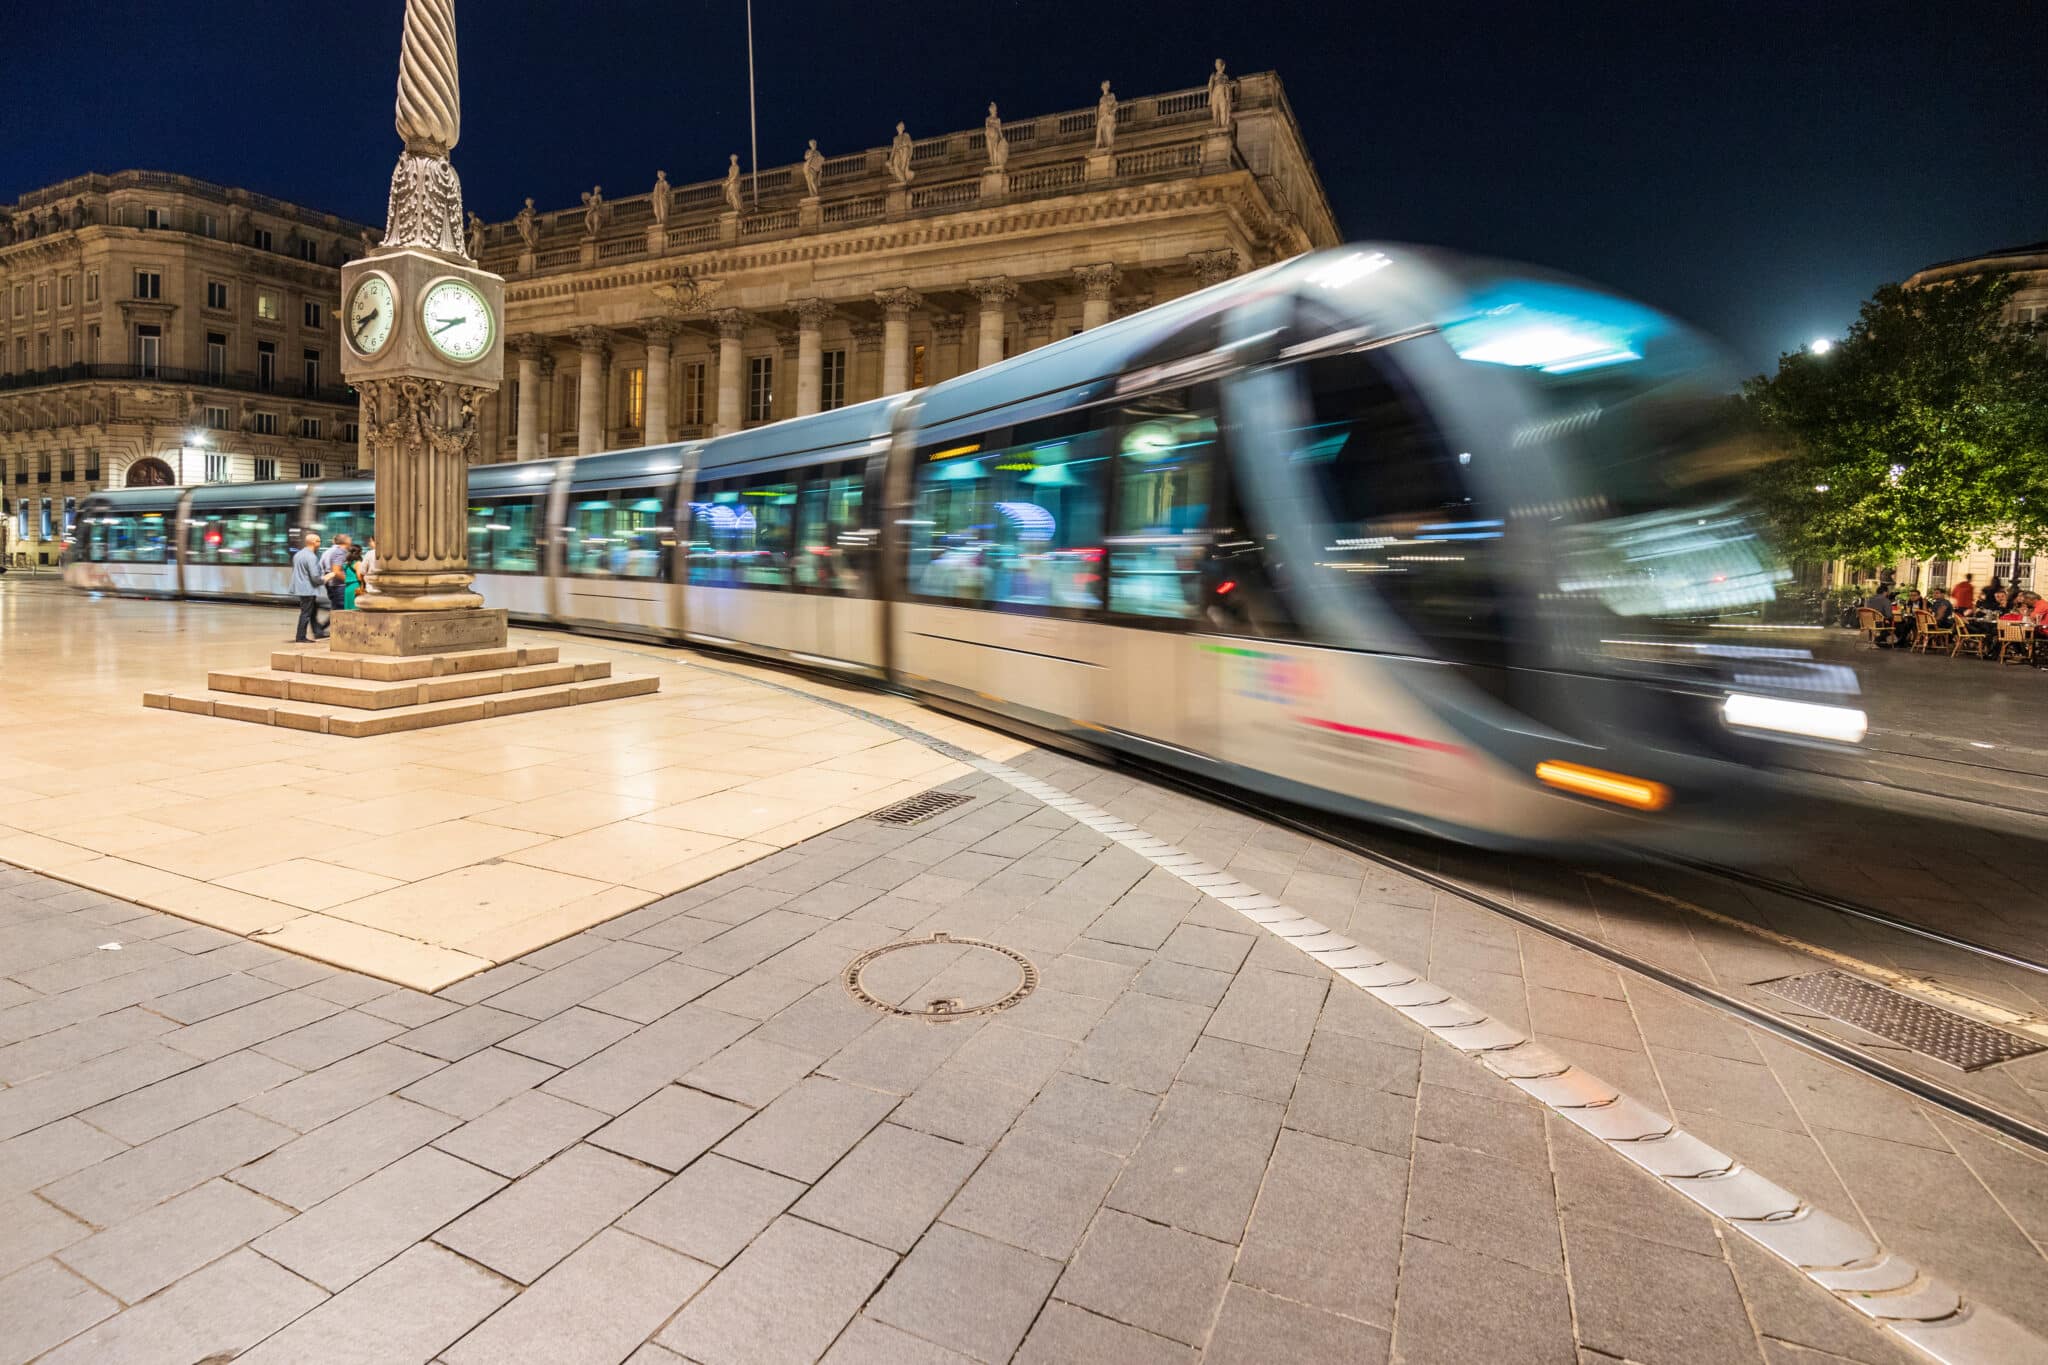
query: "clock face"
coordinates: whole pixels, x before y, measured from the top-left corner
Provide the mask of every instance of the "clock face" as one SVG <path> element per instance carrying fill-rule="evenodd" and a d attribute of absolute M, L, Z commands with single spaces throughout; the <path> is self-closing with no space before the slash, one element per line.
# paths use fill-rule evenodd
<path fill-rule="evenodd" d="M 382 274 L 370 274 L 360 280 L 348 302 L 345 321 L 347 340 L 356 351 L 367 356 L 380 352 L 391 338 L 395 321 L 395 301 L 391 281 Z"/>
<path fill-rule="evenodd" d="M 421 299 L 421 316 L 427 338 L 437 351 L 449 359 L 461 363 L 475 362 L 490 350 L 494 336 L 494 321 L 488 303 L 474 287 L 461 279 L 445 278 L 429 286 Z"/>

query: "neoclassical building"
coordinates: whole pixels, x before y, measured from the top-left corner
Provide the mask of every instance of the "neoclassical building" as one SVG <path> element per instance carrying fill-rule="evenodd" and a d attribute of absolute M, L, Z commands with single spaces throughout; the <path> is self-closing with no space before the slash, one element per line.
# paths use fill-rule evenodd
<path fill-rule="evenodd" d="M 523 211 L 515 221 L 471 225 L 472 252 L 507 280 L 508 382 L 484 412 L 480 459 L 526 459 L 715 434 L 920 386 L 978 367 L 1265 263 L 1339 241 L 1330 208 L 1277 75 L 1266 71 L 1231 80 L 1218 71 L 1206 86 L 1124 99 L 1105 86 L 1088 106 L 1019 119 L 990 115 L 980 127 L 921 136 L 899 127 L 891 142 L 855 151 L 808 147 L 802 160 L 747 175 L 733 159 L 723 177 L 671 184 L 664 169 L 651 191 L 615 200 L 595 190 L 578 207 Z"/>
<path fill-rule="evenodd" d="M 1917 288 L 1939 283 L 1988 275 L 2008 275 L 2014 277 L 2017 288 L 2008 306 L 2008 316 L 2011 321 L 2048 321 L 2048 240 L 2030 244 L 2000 249 L 1975 256 L 1929 265 L 1908 278 L 1904 287 Z"/>
<path fill-rule="evenodd" d="M 155 171 L 82 175 L 0 206 L 0 501 L 8 559 L 54 564 L 70 509 L 92 489 L 133 484 L 313 477 L 345 473 L 357 464 L 357 406 L 339 377 L 339 263 L 363 250 L 367 226 L 258 194 Z"/>

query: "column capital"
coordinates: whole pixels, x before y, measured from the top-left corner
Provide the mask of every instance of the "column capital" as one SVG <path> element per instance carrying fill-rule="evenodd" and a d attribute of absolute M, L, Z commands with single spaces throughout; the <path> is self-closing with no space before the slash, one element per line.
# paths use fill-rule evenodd
<path fill-rule="evenodd" d="M 785 329 L 778 329 L 775 334 L 776 343 L 780 352 L 786 357 L 796 352 L 799 345 L 800 335 L 798 331 Z"/>
<path fill-rule="evenodd" d="M 1114 317 L 1121 318 L 1151 307 L 1154 301 L 1151 294 L 1138 294 L 1125 296 L 1114 300 Z"/>
<path fill-rule="evenodd" d="M 882 344 L 884 329 L 880 323 L 860 322 L 852 325 L 850 330 L 858 351 L 871 352 L 879 350 Z"/>
<path fill-rule="evenodd" d="M 716 326 L 720 339 L 736 341 L 743 340 L 750 319 L 745 310 L 734 308 L 726 308 L 713 311 L 707 315 Z"/>
<path fill-rule="evenodd" d="M 1056 305 L 1044 305 L 1021 307 L 1018 311 L 1019 321 L 1027 335 L 1040 335 L 1049 334 L 1057 313 Z"/>
<path fill-rule="evenodd" d="M 1085 299 L 1096 301 L 1108 301 L 1123 278 L 1119 267 L 1113 263 L 1101 263 L 1074 268 L 1072 273 L 1083 289 Z"/>
<path fill-rule="evenodd" d="M 962 314 L 944 314 L 935 316 L 931 321 L 932 330 L 935 343 L 941 345 L 952 345 L 961 343 L 966 320 Z"/>
<path fill-rule="evenodd" d="M 906 287 L 874 291 L 874 299 L 883 307 L 890 320 L 906 321 L 910 312 L 922 306 L 923 298 L 919 293 Z"/>
<path fill-rule="evenodd" d="M 554 375 L 557 365 L 555 354 L 551 349 L 543 349 L 538 356 L 539 373 L 543 379 L 549 379 Z"/>
<path fill-rule="evenodd" d="M 1241 261 L 1237 251 L 1227 248 L 1189 252 L 1186 260 L 1204 287 L 1215 284 L 1236 276 L 1241 268 Z"/>
<path fill-rule="evenodd" d="M 595 326 L 582 326 L 572 329 L 570 336 L 584 353 L 602 352 L 606 349 L 610 336 L 607 329 Z"/>
<path fill-rule="evenodd" d="M 1005 276 L 995 276 L 968 281 L 967 288 L 984 307 L 999 307 L 1017 296 L 1018 287 L 1015 281 Z"/>
<path fill-rule="evenodd" d="M 835 307 L 831 302 L 816 298 L 804 298 L 791 301 L 788 309 L 795 317 L 801 330 L 815 331 L 834 314 Z"/>
<path fill-rule="evenodd" d="M 552 339 L 538 334 L 522 333 L 513 335 L 507 338 L 507 346 L 522 359 L 540 360 L 551 353 Z"/>
<path fill-rule="evenodd" d="M 671 345 L 674 339 L 685 330 L 685 323 L 680 319 L 665 316 L 648 319 L 642 325 L 642 329 L 649 344 Z"/>

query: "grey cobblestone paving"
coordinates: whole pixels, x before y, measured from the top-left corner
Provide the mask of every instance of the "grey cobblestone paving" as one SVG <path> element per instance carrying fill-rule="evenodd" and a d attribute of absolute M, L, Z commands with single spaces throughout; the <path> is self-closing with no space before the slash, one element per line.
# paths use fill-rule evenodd
<path fill-rule="evenodd" d="M 1001 782 L 978 775 L 950 784 L 976 800 L 912 830 L 856 821 L 427 998 L 0 867 L 0 1362 L 159 1360 L 532 1362 L 1016 1361 L 1795 1362 L 1903 1363 L 1907 1349 L 1578 1130 L 1237 915 Z M 1066 758 L 1038 752 L 1016 764 L 1413 965 L 1676 1115 L 1690 1128 L 2027 1323 L 2048 1327 L 2048 1167 L 2014 1148 L 1747 1032 L 1570 950 L 1299 836 Z M 837 975 L 862 948 L 938 930 L 1016 947 L 1042 969 L 1038 990 L 1001 1016 L 942 1024 L 887 1018 L 849 998 Z M 897 985 L 907 1000 L 986 983 L 964 956 Z"/>

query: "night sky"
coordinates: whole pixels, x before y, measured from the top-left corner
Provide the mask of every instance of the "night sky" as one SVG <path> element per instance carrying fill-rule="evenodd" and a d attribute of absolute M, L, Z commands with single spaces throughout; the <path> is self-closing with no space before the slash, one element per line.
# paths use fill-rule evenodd
<path fill-rule="evenodd" d="M 1439 243 L 1563 268 L 1645 298 L 1717 333 L 1751 371 L 1818 335 L 1838 334 L 1873 287 L 1935 261 L 2048 237 L 2048 27 L 2038 3 L 1795 0 L 1552 5 L 1181 0 L 861 5 L 755 0 L 761 163 L 790 163 L 814 135 L 828 155 L 884 143 L 900 117 L 915 136 L 977 126 L 990 98 L 1012 117 L 1087 106 L 1104 76 L 1126 97 L 1200 84 L 1216 55 L 1235 71 L 1279 70 L 1345 235 Z M 0 199 L 89 170 L 141 167 L 188 173 L 379 223 L 397 142 L 390 123 L 402 0 L 282 5 L 220 0 L 80 0 L 68 5 L 21 4 L 8 18 L 8 131 L 0 143 Z M 471 206 L 497 222 L 531 193 L 543 208 L 572 206 L 593 181 L 614 197 L 645 191 L 659 166 L 678 184 L 720 176 L 728 151 L 747 152 L 747 73 L 742 0 L 475 0 L 460 7 L 464 132 L 455 156 Z"/>

